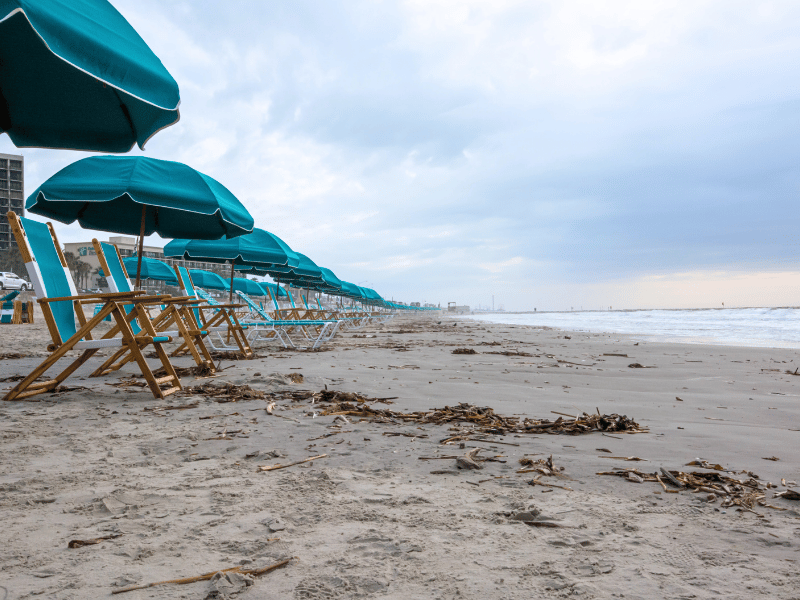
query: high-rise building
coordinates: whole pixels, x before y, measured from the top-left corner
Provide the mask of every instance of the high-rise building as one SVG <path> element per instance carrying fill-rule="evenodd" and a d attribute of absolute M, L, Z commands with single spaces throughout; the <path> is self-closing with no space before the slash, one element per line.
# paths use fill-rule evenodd
<path fill-rule="evenodd" d="M 24 157 L 19 155 L 0 154 L 0 251 L 16 246 L 16 242 L 11 232 L 6 213 L 11 209 L 20 216 L 24 216 Z"/>

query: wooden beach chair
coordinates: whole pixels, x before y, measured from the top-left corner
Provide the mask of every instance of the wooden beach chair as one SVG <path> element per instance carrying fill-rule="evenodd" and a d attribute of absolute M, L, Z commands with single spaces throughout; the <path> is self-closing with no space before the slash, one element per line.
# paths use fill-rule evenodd
<path fill-rule="evenodd" d="M 239 304 L 211 304 L 201 297 L 194 285 L 188 270 L 184 267 L 176 265 L 174 268 L 182 295 L 198 299 L 204 303 L 193 305 L 191 309 L 199 326 L 207 334 L 202 337 L 216 351 L 232 351 L 239 352 L 243 357 L 248 358 L 252 357 L 253 353 L 248 341 L 244 332 L 245 328 L 239 321 L 236 311 L 243 307 Z M 172 352 L 171 356 L 178 356 L 189 351 L 185 342 L 176 350 Z M 212 337 L 212 333 L 217 334 L 217 341 Z"/>
<path fill-rule="evenodd" d="M 159 335 L 180 338 L 198 366 L 211 371 L 215 371 L 213 361 L 203 339 L 207 332 L 199 328 L 190 305 L 199 302 L 194 298 L 187 297 L 177 298 L 163 295 L 158 314 L 154 316 L 150 315 L 152 325 Z M 133 291 L 129 277 L 116 245 L 93 239 L 93 245 L 109 286 L 111 292 L 129 292 Z M 91 375 L 98 376 L 118 369 L 135 358 L 125 347 L 118 350 Z M 136 335 L 144 334 L 133 322 L 132 329 Z M 133 309 L 133 305 L 125 303 L 124 307 L 127 313 Z"/>
<path fill-rule="evenodd" d="M 15 298 L 20 294 L 20 291 L 16 290 L 0 298 L 0 324 L 12 324 L 14 321 Z"/>
<path fill-rule="evenodd" d="M 247 326 L 256 333 L 248 333 L 248 339 L 262 339 L 262 331 L 275 333 L 285 347 L 291 346 L 296 347 L 289 334 L 293 330 L 300 331 L 302 336 L 310 343 L 312 348 L 316 349 L 323 343 L 332 339 L 337 334 L 341 321 L 318 319 L 274 319 L 248 296 L 240 291 L 234 292 L 249 306 L 251 313 L 260 317 L 261 321 L 247 322 Z M 284 334 L 279 336 L 278 332 Z"/>
<path fill-rule="evenodd" d="M 36 395 L 52 391 L 99 350 L 106 348 L 116 349 L 123 348 L 130 352 L 140 369 L 154 397 L 160 399 L 181 389 L 180 381 L 162 345 L 170 340 L 170 336 L 158 336 L 147 315 L 146 306 L 160 301 L 139 292 L 78 295 L 64 256 L 52 226 L 21 217 L 10 211 L 7 216 L 43 313 L 52 341 L 48 348 L 51 353 L 43 362 L 4 396 L 3 400 L 20 400 Z M 78 358 L 52 379 L 36 381 L 71 350 L 82 351 Z M 155 377 L 142 352 L 144 348 L 152 345 L 166 374 L 162 377 Z M 99 339 L 92 338 L 92 331 L 110 314 L 117 326 Z M 83 305 L 103 302 L 103 308 L 88 321 L 84 314 Z M 143 332 L 135 336 L 131 325 L 135 319 Z M 125 304 L 132 305 L 128 313 L 124 308 Z"/>

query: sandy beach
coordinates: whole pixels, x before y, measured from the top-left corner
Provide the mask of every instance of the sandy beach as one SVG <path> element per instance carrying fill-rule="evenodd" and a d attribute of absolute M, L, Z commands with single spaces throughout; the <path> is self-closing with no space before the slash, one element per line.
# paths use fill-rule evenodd
<path fill-rule="evenodd" d="M 641 342 L 629 337 L 481 323 L 437 315 L 398 316 L 388 323 L 341 334 L 319 352 L 286 351 L 273 345 L 256 347 L 259 357 L 249 361 L 221 359 L 222 372 L 215 378 L 183 378 L 184 386 L 248 385 L 256 398 L 227 399 L 188 391 L 159 402 L 135 382 L 133 367 L 104 378 L 88 378 L 93 360 L 67 382 L 67 391 L 0 406 L 3 460 L 0 469 L 0 598 L 101 598 L 127 586 L 194 576 L 227 568 L 256 569 L 293 557 L 287 565 L 260 576 L 236 576 L 182 585 L 168 584 L 120 594 L 118 598 L 405 598 L 800 598 L 800 501 L 772 496 L 788 489 L 800 490 L 800 379 L 792 374 L 800 364 L 795 350 Z M 625 415 L 650 432 L 631 434 L 589 432 L 579 435 L 524 433 L 490 434 L 442 445 L 460 425 L 325 415 L 324 389 L 389 400 L 363 402 L 371 408 L 406 413 L 469 403 L 502 415 L 554 420 L 584 413 Z M 758 477 L 767 506 L 722 506 L 722 496 L 596 473 L 617 468 L 717 473 L 740 480 Z M 0 328 L 0 376 L 4 390 L 38 363 L 50 338 L 40 317 L 35 324 Z M 557 474 L 519 473 L 523 456 L 533 462 L 551 457 Z M 456 458 L 478 447 L 478 470 L 457 468 Z M 696 459 L 721 465 L 725 472 L 685 465 Z M 262 471 L 258 468 L 320 457 L 288 468 Z M 102 538 L 102 542 L 69 549 L 70 541 Z M 473 349 L 476 354 L 452 354 L 458 348 Z M 175 366 L 191 367 L 184 357 Z"/>

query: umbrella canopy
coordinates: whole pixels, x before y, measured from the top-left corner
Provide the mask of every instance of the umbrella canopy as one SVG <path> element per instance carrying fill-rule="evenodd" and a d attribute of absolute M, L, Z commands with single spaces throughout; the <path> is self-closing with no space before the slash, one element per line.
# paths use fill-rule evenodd
<path fill-rule="evenodd" d="M 177 278 L 173 269 L 164 262 L 148 257 L 143 257 L 142 261 L 140 278 L 161 281 L 165 282 L 172 285 L 178 285 Z M 136 271 L 138 259 L 135 255 L 122 259 L 126 270 L 131 273 Z"/>
<path fill-rule="evenodd" d="M 359 299 L 363 298 L 363 294 L 360 288 L 354 284 L 350 283 L 351 282 L 342 281 L 342 289 L 343 295 L 349 298 L 354 299 Z"/>
<path fill-rule="evenodd" d="M 164 247 L 164 254 L 168 257 L 219 263 L 231 263 L 231 278 L 233 282 L 235 269 L 261 275 L 275 273 L 276 269 L 283 271 L 289 271 L 300 262 L 299 258 L 280 238 L 265 230 L 256 228 L 250 233 L 233 239 L 217 240 L 177 239 L 170 242 Z M 231 287 L 229 301 L 232 301 L 233 291 Z"/>
<path fill-rule="evenodd" d="M 235 277 L 233 280 L 233 290 L 240 291 L 250 296 L 262 296 L 266 294 L 258 283 L 250 279 Z"/>
<path fill-rule="evenodd" d="M 277 290 L 278 298 L 283 297 L 287 297 L 288 299 L 288 294 L 283 288 L 279 288 L 275 283 L 267 282 L 258 282 L 264 291 L 264 295 L 268 295 L 267 292 L 274 298 Z"/>
<path fill-rule="evenodd" d="M 223 291 L 229 291 L 231 286 L 219 275 L 215 273 L 203 270 L 189 270 L 194 285 L 201 288 Z"/>
<path fill-rule="evenodd" d="M 158 58 L 121 14 L 106 0 L 0 0 L 0 133 L 6 132 L 17 147 L 39 147 L 127 153 L 136 143 L 141 149 L 153 134 L 179 120 L 179 87 Z"/>
<path fill-rule="evenodd" d="M 325 290 L 337 294 L 341 292 L 342 288 L 342 281 L 329 269 L 322 267 L 320 267 L 325 281 L 329 290 Z"/>
<path fill-rule="evenodd" d="M 82 159 L 66 167 L 48 179 L 27 198 L 26 209 L 31 212 L 69 224 L 77 221 L 84 228 L 130 235 L 149 235 L 156 233 L 165 238 L 187 238 L 218 239 L 223 236 L 234 237 L 249 233 L 253 228 L 253 218 L 235 196 L 218 181 L 181 163 L 140 156 L 132 157 L 98 156 Z"/>
<path fill-rule="evenodd" d="M 269 232 L 255 227 L 250 233 L 231 239 L 174 239 L 165 246 L 164 253 L 166 257 L 208 262 L 233 263 L 244 268 L 243 270 L 254 267 L 265 273 L 282 267 L 287 272 L 299 264 L 300 258 L 280 238 Z"/>

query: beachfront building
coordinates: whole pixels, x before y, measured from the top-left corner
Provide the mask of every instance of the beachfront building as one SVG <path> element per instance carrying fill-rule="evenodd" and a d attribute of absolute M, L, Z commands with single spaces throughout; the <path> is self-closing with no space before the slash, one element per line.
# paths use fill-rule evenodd
<path fill-rule="evenodd" d="M 6 214 L 10 209 L 20 216 L 24 216 L 24 157 L 20 155 L 0 154 L 0 251 L 7 250 L 16 246 L 16 242 L 11 231 Z"/>
<path fill-rule="evenodd" d="M 105 287 L 101 285 L 102 279 L 99 274 L 100 264 L 91 241 L 86 242 L 63 243 L 65 253 L 69 253 L 68 261 L 75 260 L 75 267 L 71 268 L 76 284 L 80 287 L 91 289 Z M 230 268 L 224 265 L 195 261 L 188 261 L 165 258 L 162 247 L 143 245 L 143 256 L 152 258 L 162 261 L 171 266 L 176 264 L 184 266 L 189 269 L 200 269 L 220 272 L 220 268 Z M 108 238 L 108 242 L 117 246 L 123 259 L 138 254 L 137 238 L 124 236 L 113 236 Z M 128 272 L 132 279 L 135 277 L 135 272 Z M 156 285 L 159 289 L 164 286 Z"/>

